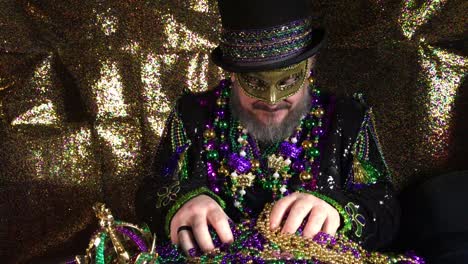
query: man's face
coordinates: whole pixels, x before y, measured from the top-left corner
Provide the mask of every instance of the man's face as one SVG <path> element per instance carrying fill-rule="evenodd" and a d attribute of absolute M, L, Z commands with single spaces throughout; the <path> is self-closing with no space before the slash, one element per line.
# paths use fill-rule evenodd
<path fill-rule="evenodd" d="M 264 125 L 279 125 L 288 115 L 292 111 L 296 108 L 298 104 L 302 102 L 307 91 L 307 81 L 309 66 L 309 61 L 307 60 L 287 68 L 269 71 L 252 73 L 233 74 L 233 78 L 237 91 L 241 107 L 248 112 Z"/>

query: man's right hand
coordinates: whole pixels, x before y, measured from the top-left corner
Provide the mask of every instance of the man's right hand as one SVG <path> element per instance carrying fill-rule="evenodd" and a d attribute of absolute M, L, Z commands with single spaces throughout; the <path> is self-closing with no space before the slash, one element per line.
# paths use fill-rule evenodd
<path fill-rule="evenodd" d="M 207 252 L 214 250 L 214 245 L 207 226 L 210 225 L 214 228 L 222 243 L 233 243 L 233 236 L 228 221 L 229 217 L 225 213 L 218 203 L 210 197 L 206 195 L 200 195 L 186 202 L 177 212 L 171 220 L 170 231 L 171 240 L 173 244 L 178 244 L 187 254 L 190 249 L 195 248 L 197 244 L 202 251 Z M 178 232 L 178 229 L 182 226 L 187 226 L 191 227 L 192 231 L 184 230 Z"/>

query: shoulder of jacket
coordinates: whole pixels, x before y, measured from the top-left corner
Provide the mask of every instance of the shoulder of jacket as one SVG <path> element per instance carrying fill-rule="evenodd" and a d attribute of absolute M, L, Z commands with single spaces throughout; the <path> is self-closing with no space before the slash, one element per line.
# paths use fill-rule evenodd
<path fill-rule="evenodd" d="M 356 93 L 352 96 L 344 96 L 337 98 L 336 103 L 336 113 L 342 118 L 349 120 L 362 120 L 365 114 L 369 111 L 370 107 L 366 102 L 362 93 Z"/>
<path fill-rule="evenodd" d="M 216 98 L 214 90 L 210 90 L 200 93 L 186 92 L 182 95 L 176 100 L 175 108 L 180 119 L 181 119 L 185 126 L 197 126 L 213 115 L 214 107 L 216 103 Z"/>

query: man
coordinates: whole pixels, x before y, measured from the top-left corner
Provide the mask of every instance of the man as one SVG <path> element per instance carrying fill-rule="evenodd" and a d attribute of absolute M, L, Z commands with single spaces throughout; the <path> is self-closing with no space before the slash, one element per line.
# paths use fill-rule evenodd
<path fill-rule="evenodd" d="M 266 203 L 275 201 L 270 217 L 270 228 L 293 234 L 299 230 L 304 237 L 312 237 L 320 231 L 333 235 L 339 231 L 369 249 L 381 248 L 391 241 L 397 229 L 399 220 L 399 207 L 394 197 L 388 169 L 383 158 L 373 123 L 372 112 L 360 99 L 336 99 L 317 90 L 312 73 L 315 65 L 315 56 L 325 37 L 324 30 L 311 27 L 310 1 L 304 0 L 296 1 L 292 4 L 277 0 L 222 0 L 219 4 L 223 28 L 220 45 L 212 53 L 212 59 L 219 66 L 232 73 L 230 80 L 223 80 L 217 88 L 201 94 L 186 94 L 179 99 L 167 122 L 154 162 L 152 174 L 145 179 L 139 191 L 137 205 L 138 214 L 155 230 L 159 239 L 169 238 L 187 252 L 196 246 L 207 253 L 215 248 L 208 228 L 212 226 L 223 243 L 233 242 L 229 221 L 256 217 Z"/>

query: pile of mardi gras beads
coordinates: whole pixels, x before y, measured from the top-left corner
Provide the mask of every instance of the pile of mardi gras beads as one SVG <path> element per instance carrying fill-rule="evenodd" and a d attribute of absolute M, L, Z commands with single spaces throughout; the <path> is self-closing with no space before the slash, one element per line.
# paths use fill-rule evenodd
<path fill-rule="evenodd" d="M 147 226 L 142 228 L 130 223 L 115 220 L 110 210 L 102 203 L 97 203 L 93 206 L 96 216 L 99 220 L 100 227 L 93 235 L 86 250 L 86 254 L 77 256 L 72 260 L 68 261 L 67 264 L 84 264 L 93 263 L 97 264 L 116 263 L 133 263 L 137 264 L 150 263 L 158 263 L 158 255 L 155 250 L 155 239 Z M 148 247 L 152 240 L 152 247 Z"/>
<path fill-rule="evenodd" d="M 216 249 L 208 253 L 203 253 L 196 249 L 190 250 L 190 256 L 186 257 L 178 247 L 169 243 L 157 246 L 154 239 L 147 228 L 140 228 L 135 225 L 115 220 L 109 210 L 102 204 L 97 204 L 94 208 L 99 219 L 101 227 L 91 240 L 85 256 L 77 256 L 71 263 L 136 263 L 140 264 L 147 263 L 338 263 L 373 263 L 378 264 L 389 263 L 412 264 L 423 264 L 425 260 L 413 254 L 399 255 L 382 254 L 375 252 L 368 252 L 358 245 L 342 235 L 331 236 L 321 232 L 312 239 L 301 237 L 301 227 L 296 234 L 284 234 L 278 230 L 269 230 L 269 216 L 273 205 L 267 204 L 262 212 L 256 220 L 245 220 L 238 224 L 230 223 L 234 238 L 234 242 L 230 245 L 222 243 L 213 229 L 210 230 Z M 152 241 L 152 247 L 147 246 L 150 241 Z"/>
<path fill-rule="evenodd" d="M 376 252 L 368 252 L 358 245 L 342 235 L 332 236 L 324 233 L 320 233 L 312 239 L 308 239 L 301 236 L 301 229 L 295 234 L 285 234 L 280 232 L 280 230 L 270 230 L 269 225 L 269 217 L 272 206 L 271 204 L 267 204 L 257 220 L 245 220 L 239 224 L 235 225 L 231 223 L 235 242 L 230 245 L 222 244 L 214 231 L 212 233 L 216 249 L 206 255 L 196 250 L 191 251 L 191 257 L 186 260 L 192 263 L 341 263 L 345 264 L 352 263 L 383 263 L 420 264 L 425 263 L 423 259 L 410 253 L 405 255 L 395 255 L 383 254 Z M 165 258 L 168 251 L 173 257 L 177 248 L 174 246 L 168 246 L 163 250 L 159 249 L 161 263 L 176 263 L 169 258 Z"/>

